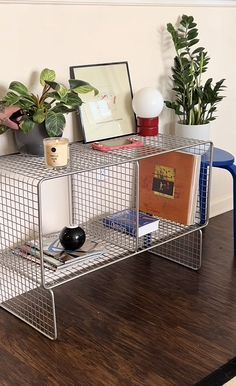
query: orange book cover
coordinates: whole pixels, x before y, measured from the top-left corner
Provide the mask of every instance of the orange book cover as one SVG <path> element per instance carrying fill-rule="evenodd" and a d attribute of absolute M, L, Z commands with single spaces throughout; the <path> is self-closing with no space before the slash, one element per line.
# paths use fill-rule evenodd
<path fill-rule="evenodd" d="M 199 177 L 200 157 L 193 154 L 175 151 L 147 158 L 140 161 L 140 210 L 153 215 L 185 225 L 190 225 L 193 217 L 192 205 L 195 200 L 193 196 L 196 192 L 196 181 Z"/>

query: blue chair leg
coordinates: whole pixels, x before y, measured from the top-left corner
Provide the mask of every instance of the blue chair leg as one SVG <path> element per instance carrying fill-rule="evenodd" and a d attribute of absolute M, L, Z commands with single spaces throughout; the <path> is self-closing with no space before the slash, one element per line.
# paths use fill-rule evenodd
<path fill-rule="evenodd" d="M 231 174 L 233 178 L 233 228 L 234 246 L 234 256 L 236 256 L 236 165 L 233 164 L 224 168 L 229 171 Z"/>

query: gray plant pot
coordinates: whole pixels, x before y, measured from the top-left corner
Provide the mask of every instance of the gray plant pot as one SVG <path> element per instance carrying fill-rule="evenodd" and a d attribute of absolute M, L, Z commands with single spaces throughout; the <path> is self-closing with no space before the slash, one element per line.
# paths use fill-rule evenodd
<path fill-rule="evenodd" d="M 38 156 L 44 156 L 43 139 L 48 137 L 48 135 L 46 131 L 44 123 L 35 126 L 31 133 L 27 134 L 24 133 L 20 130 L 15 131 L 15 139 L 17 148 L 20 153 L 23 153 Z"/>

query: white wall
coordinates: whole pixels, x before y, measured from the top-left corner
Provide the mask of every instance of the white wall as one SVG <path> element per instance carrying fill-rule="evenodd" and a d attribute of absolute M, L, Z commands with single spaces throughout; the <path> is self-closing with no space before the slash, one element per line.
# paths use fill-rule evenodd
<path fill-rule="evenodd" d="M 168 76 L 174 53 L 170 40 L 166 32 L 166 22 L 176 23 L 177 17 L 184 13 L 195 16 L 200 32 L 201 45 L 207 48 L 211 61 L 209 65 L 208 77 L 213 77 L 216 81 L 224 77 L 227 85 L 226 97 L 219 107 L 218 118 L 212 125 L 212 139 L 215 145 L 236 154 L 236 146 L 234 132 L 236 118 L 234 112 L 234 87 L 236 80 L 235 70 L 236 56 L 236 36 L 235 31 L 236 7 L 229 8 L 217 7 L 181 7 L 125 6 L 43 5 L 26 5 L 0 4 L 1 26 L 0 42 L 1 54 L 0 95 L 5 92 L 11 80 L 18 80 L 32 87 L 37 76 L 42 68 L 47 67 L 55 70 L 59 81 L 66 82 L 69 77 L 69 66 L 74 65 L 111 62 L 118 61 L 128 61 L 134 91 L 145 86 L 154 86 L 160 89 L 164 96 L 168 96 L 169 83 Z M 230 176 L 224 171 L 214 169 L 211 202 L 211 216 L 232 209 L 232 184 Z M 0 155 L 15 151 L 12 135 L 9 131 L 0 137 Z M 161 117 L 161 131 L 169 132 L 173 126 L 173 115 L 165 109 Z M 72 141 L 80 138 L 77 131 L 76 124 L 72 117 L 68 117 L 68 123 L 65 133 Z"/>

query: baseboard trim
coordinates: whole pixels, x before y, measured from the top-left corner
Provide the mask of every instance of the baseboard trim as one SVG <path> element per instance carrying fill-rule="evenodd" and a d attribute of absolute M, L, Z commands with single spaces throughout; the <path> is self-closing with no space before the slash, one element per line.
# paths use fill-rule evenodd
<path fill-rule="evenodd" d="M 223 199 L 219 200 L 211 201 L 210 204 L 210 218 L 221 214 L 231 210 L 233 209 L 233 198 L 232 196 L 228 196 Z"/>

